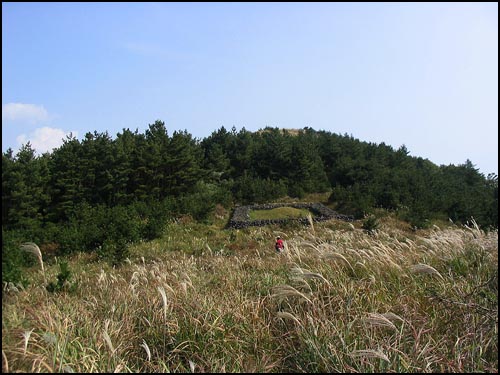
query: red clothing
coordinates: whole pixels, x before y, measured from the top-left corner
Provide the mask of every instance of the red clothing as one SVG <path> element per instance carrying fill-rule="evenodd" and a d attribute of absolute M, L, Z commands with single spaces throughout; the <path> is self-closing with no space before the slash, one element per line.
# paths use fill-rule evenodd
<path fill-rule="evenodd" d="M 276 242 L 275 246 L 276 250 L 283 249 L 284 247 L 283 241 L 282 239 L 278 239 Z"/>

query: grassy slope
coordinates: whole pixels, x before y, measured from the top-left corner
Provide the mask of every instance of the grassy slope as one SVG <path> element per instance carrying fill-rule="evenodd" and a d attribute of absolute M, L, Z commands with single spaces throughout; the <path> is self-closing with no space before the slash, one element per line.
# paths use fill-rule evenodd
<path fill-rule="evenodd" d="M 306 209 L 299 209 L 291 207 L 279 207 L 274 209 L 262 210 L 250 210 L 250 219 L 253 220 L 279 219 L 284 218 L 297 218 L 306 217 L 309 215 L 313 215 L 312 212 Z"/>
<path fill-rule="evenodd" d="M 117 270 L 86 255 L 75 255 L 69 262 L 77 285 L 75 293 L 50 294 L 44 287 L 49 280 L 55 280 L 58 269 L 54 264 L 45 264 L 45 275 L 37 268 L 30 270 L 31 288 L 4 293 L 2 321 L 2 371 L 60 371 L 71 369 L 78 372 L 130 371 L 139 372 L 243 372 L 385 372 L 435 372 L 498 371 L 497 313 L 498 309 L 498 232 L 485 233 L 479 229 L 446 225 L 415 233 L 396 220 L 386 216 L 377 234 L 370 236 L 360 229 L 361 223 L 350 224 L 332 221 L 306 226 L 292 225 L 284 227 L 272 226 L 232 231 L 223 229 L 224 219 L 210 226 L 189 222 L 170 224 L 163 238 L 133 246 L 129 262 Z M 287 251 L 283 254 L 273 252 L 274 237 L 278 234 L 285 238 Z"/>

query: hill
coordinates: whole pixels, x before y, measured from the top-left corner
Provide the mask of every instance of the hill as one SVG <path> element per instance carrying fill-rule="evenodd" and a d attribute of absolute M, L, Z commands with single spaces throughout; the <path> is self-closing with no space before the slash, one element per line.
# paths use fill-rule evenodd
<path fill-rule="evenodd" d="M 21 282 L 23 277 L 23 267 L 30 265 L 30 260 L 18 249 L 23 242 L 36 242 L 45 253 L 62 256 L 81 251 L 94 253 L 118 266 L 126 259 L 130 244 L 162 237 L 166 222 L 188 216 L 201 223 L 211 223 L 214 210 L 231 211 L 238 206 L 265 203 L 289 198 L 297 202 L 311 194 L 323 194 L 322 203 L 339 214 L 361 220 L 380 209 L 388 210 L 416 230 L 429 228 L 437 221 L 451 220 L 462 225 L 473 219 L 484 229 L 498 228 L 498 179 L 496 175 L 486 177 L 479 173 L 469 160 L 463 165 L 438 166 L 423 158 L 409 156 L 408 150 L 402 146 L 397 151 L 386 145 L 362 142 L 349 136 L 306 128 L 292 134 L 276 128 L 267 128 L 259 132 L 228 130 L 222 127 L 203 140 L 194 139 L 187 131 L 170 134 L 162 121 L 156 121 L 142 134 L 125 129 L 113 139 L 108 133 L 87 133 L 81 141 L 69 135 L 62 146 L 50 153 L 37 156 L 29 143 L 14 156 L 11 149 L 2 155 L 2 282 Z"/>
<path fill-rule="evenodd" d="M 362 222 L 327 221 L 310 225 L 267 226 L 232 230 L 223 229 L 230 217 L 227 212 L 208 225 L 187 219 L 170 221 L 160 239 L 131 245 L 128 260 L 118 268 L 98 259 L 96 253 L 77 253 L 67 258 L 68 267 L 58 265 L 63 259 L 44 260 L 44 273 L 38 264 L 25 271 L 30 286 L 6 285 L 2 296 L 2 371 L 7 372 L 114 372 L 498 372 L 497 316 L 498 312 L 498 231 L 483 231 L 474 223 L 467 227 L 444 222 L 425 230 L 413 231 L 408 224 L 391 214 L 378 216 L 379 228 L 371 234 L 362 229 Z M 285 239 L 286 252 L 276 255 L 272 243 L 278 233 Z M 46 285 L 57 282 L 59 276 L 61 287 L 49 292 Z"/>

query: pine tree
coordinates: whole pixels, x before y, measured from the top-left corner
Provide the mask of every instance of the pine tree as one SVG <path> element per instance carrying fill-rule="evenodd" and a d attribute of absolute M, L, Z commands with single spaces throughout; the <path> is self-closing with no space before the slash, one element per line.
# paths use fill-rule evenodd
<path fill-rule="evenodd" d="M 204 177 L 200 168 L 202 155 L 202 151 L 197 143 L 187 131 L 182 132 L 174 131 L 169 147 L 169 157 L 166 164 L 168 172 L 167 181 L 167 185 L 170 193 L 176 196 L 194 191 L 196 182 Z"/>
<path fill-rule="evenodd" d="M 146 144 L 146 153 L 142 155 L 145 163 L 143 171 L 146 178 L 145 184 L 148 188 L 149 192 L 148 197 L 158 201 L 165 197 L 172 188 L 170 178 L 170 173 L 169 169 L 171 163 L 169 149 L 170 139 L 166 128 L 164 122 L 157 120 L 154 124 L 150 124 L 145 136 Z"/>
<path fill-rule="evenodd" d="M 63 141 L 63 145 L 53 151 L 50 161 L 50 170 L 51 178 L 50 182 L 51 188 L 51 198 L 50 215 L 52 221 L 57 222 L 69 219 L 74 212 L 76 207 L 83 202 L 85 197 L 84 180 L 86 176 L 86 172 L 82 167 L 81 163 L 84 162 L 82 158 L 82 144 L 71 134 Z"/>

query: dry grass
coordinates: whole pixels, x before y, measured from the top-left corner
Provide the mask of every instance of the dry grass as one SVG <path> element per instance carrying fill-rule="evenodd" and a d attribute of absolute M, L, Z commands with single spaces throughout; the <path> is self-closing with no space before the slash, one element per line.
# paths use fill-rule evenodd
<path fill-rule="evenodd" d="M 193 223 L 171 225 L 165 238 L 133 246 L 129 263 L 117 269 L 100 262 L 90 262 L 88 255 L 80 254 L 68 260 L 78 289 L 72 293 L 48 294 L 41 272 L 30 273 L 31 285 L 24 290 L 5 290 L 3 295 L 2 368 L 4 372 L 320 372 L 498 372 L 498 233 L 486 233 L 476 226 L 434 228 L 415 233 L 385 222 L 374 236 L 368 236 L 355 225 L 335 230 L 335 223 L 325 222 L 309 226 L 284 228 L 274 227 L 249 228 L 232 232 Z M 283 254 L 276 254 L 273 247 L 276 232 L 285 237 L 287 248 Z M 58 268 L 50 264 L 45 270 L 47 281 L 55 277 Z"/>
<path fill-rule="evenodd" d="M 43 272 L 45 271 L 43 261 L 42 254 L 39 247 L 34 243 L 30 242 L 26 242 L 28 243 L 23 243 L 20 248 L 24 251 L 28 252 L 35 255 L 38 261 Z"/>
<path fill-rule="evenodd" d="M 356 350 L 349 354 L 353 357 L 358 358 L 356 357 L 365 358 L 376 358 L 381 359 L 387 362 L 390 362 L 388 357 L 383 353 L 381 351 L 369 349 L 364 349 L 366 350 Z"/>
<path fill-rule="evenodd" d="M 413 272 L 418 273 L 424 274 L 437 275 L 439 278 L 443 279 L 442 275 L 435 269 L 432 267 L 428 265 L 419 263 L 419 264 L 412 266 L 411 268 Z"/>

